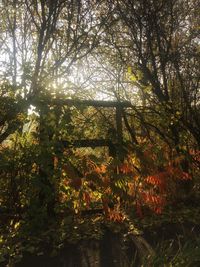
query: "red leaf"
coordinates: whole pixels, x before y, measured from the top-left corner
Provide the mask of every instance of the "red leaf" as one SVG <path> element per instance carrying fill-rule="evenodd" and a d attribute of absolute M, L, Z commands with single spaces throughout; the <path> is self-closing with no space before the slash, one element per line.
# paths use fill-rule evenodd
<path fill-rule="evenodd" d="M 83 195 L 84 200 L 86 203 L 86 207 L 89 208 L 91 201 L 90 194 L 88 192 L 84 192 Z"/>

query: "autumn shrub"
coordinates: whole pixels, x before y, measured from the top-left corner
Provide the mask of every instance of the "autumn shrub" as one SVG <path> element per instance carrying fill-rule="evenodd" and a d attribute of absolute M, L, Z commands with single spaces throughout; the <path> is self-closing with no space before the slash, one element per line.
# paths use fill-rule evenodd
<path fill-rule="evenodd" d="M 64 119 L 61 115 L 61 121 L 56 121 L 55 116 L 56 110 L 47 108 L 49 115 L 45 123 L 46 127 L 44 138 L 51 131 L 56 128 L 54 135 L 49 139 L 40 140 L 40 131 L 35 127 L 33 132 L 23 132 L 14 134 L 10 141 L 10 145 L 1 149 L 1 155 L 0 163 L 2 168 L 0 184 L 2 189 L 1 200 L 2 205 L 10 208 L 23 209 L 29 206 L 29 213 L 36 214 L 41 218 L 41 214 L 52 215 L 51 211 L 58 212 L 62 212 L 65 210 L 70 210 L 76 213 L 89 209 L 101 208 L 108 218 L 114 212 L 116 218 L 122 218 L 122 209 L 132 207 L 139 216 L 143 216 L 146 210 L 159 214 L 166 206 L 178 201 L 176 200 L 184 195 L 180 185 L 193 180 L 194 172 L 194 164 L 198 164 L 198 152 L 179 152 L 175 149 L 170 149 L 165 143 L 161 142 L 153 144 L 148 140 L 142 140 L 136 147 L 129 143 L 125 144 L 127 153 L 123 161 L 105 155 L 105 157 L 99 158 L 89 154 L 85 155 L 71 148 L 64 148 L 59 140 L 59 131 L 63 127 Z M 184 161 L 188 162 L 188 168 L 184 170 L 183 165 Z M 67 129 L 64 137 L 70 136 Z M 198 172 L 194 175 L 198 176 Z"/>
<path fill-rule="evenodd" d="M 144 216 L 147 211 L 159 214 L 163 211 L 166 206 L 173 205 L 186 195 L 184 192 L 185 183 L 192 183 L 193 179 L 193 165 L 189 157 L 186 153 L 178 153 L 174 150 L 171 150 L 165 146 L 152 145 L 148 143 L 140 145 L 140 153 L 130 150 L 123 162 L 112 158 L 105 158 L 103 162 L 99 162 L 91 158 L 76 154 L 76 167 L 79 171 L 75 171 L 69 163 L 68 157 L 62 166 L 61 190 L 62 202 L 67 203 L 73 207 L 78 211 L 82 209 L 90 209 L 98 206 L 102 208 L 107 217 L 112 217 L 111 214 L 115 213 L 117 219 L 117 215 L 122 214 L 122 210 L 132 207 L 137 215 Z M 183 162 L 188 159 L 190 165 L 186 171 L 183 167 Z"/>

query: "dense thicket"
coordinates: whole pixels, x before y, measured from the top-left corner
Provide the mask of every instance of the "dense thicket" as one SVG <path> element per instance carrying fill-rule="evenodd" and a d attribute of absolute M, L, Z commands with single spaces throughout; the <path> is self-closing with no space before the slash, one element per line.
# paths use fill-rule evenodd
<path fill-rule="evenodd" d="M 57 223 L 59 245 L 71 237 L 65 232 L 75 214 L 90 210 L 101 210 L 105 216 L 106 220 L 124 222 L 128 216 L 141 217 L 152 214 L 160 214 L 181 203 L 196 205 L 199 198 L 199 186 L 200 162 L 199 158 L 200 136 L 200 93 L 199 89 L 200 75 L 200 19 L 198 15 L 200 10 L 199 1 L 171 0 L 121 0 L 117 1 L 63 0 L 1 0 L 0 5 L 0 186 L 0 211 L 3 215 L 0 242 L 3 262 L 7 256 L 11 261 L 19 256 L 26 247 L 16 245 L 32 233 L 39 236 L 49 223 L 48 231 L 53 229 Z M 126 101 L 127 108 L 116 108 L 87 106 L 83 104 L 63 104 L 63 99 L 98 100 L 116 101 L 120 103 Z M 110 152 L 107 148 L 83 149 L 76 149 L 71 146 L 75 141 L 90 139 L 100 139 L 109 146 Z M 9 256 L 8 247 L 12 247 L 13 251 Z M 17 240 L 12 243 L 12 236 Z"/>

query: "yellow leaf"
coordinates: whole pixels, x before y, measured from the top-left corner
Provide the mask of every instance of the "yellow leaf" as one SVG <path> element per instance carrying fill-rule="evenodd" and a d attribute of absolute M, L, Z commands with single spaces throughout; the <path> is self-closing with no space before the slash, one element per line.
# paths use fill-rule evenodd
<path fill-rule="evenodd" d="M 137 79 L 135 75 L 133 74 L 131 75 L 130 76 L 130 80 L 134 82 L 138 80 Z"/>
<path fill-rule="evenodd" d="M 130 66 L 129 65 L 127 70 L 128 74 L 130 74 L 131 76 L 132 72 L 132 67 Z"/>
<path fill-rule="evenodd" d="M 14 228 L 15 229 L 16 229 L 20 226 L 20 222 L 16 222 L 18 223 L 15 223 Z"/>

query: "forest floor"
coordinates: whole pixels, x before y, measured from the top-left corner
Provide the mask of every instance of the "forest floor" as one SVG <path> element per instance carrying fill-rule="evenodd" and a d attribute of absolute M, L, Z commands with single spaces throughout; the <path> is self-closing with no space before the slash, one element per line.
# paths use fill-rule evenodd
<path fill-rule="evenodd" d="M 200 266 L 200 207 L 180 206 L 175 209 L 169 209 L 160 215 L 154 215 L 141 218 L 130 217 L 122 222 L 115 222 L 106 220 L 104 215 L 99 213 L 95 214 L 68 216 L 59 219 L 56 223 L 52 221 L 47 222 L 45 230 L 33 233 L 22 220 L 20 221 L 10 222 L 10 229 L 1 225 L 1 242 L 0 253 L 1 267 L 10 267 L 14 266 L 19 267 L 89 267 L 121 267 L 142 266 L 147 267 L 158 266 L 186 266 L 195 267 Z"/>

